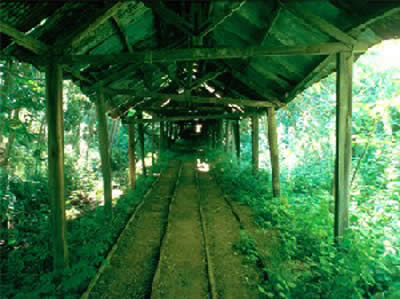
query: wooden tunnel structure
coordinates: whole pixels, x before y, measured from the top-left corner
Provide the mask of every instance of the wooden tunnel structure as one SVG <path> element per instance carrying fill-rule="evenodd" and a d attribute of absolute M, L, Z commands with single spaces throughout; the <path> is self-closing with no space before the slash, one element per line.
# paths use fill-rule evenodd
<path fill-rule="evenodd" d="M 239 121 L 244 118 L 251 118 L 252 138 L 253 172 L 258 170 L 259 116 L 267 114 L 268 137 L 272 166 L 272 183 L 274 196 L 280 196 L 278 140 L 275 112 L 286 105 L 306 88 L 337 69 L 337 128 L 335 182 L 335 237 L 342 237 L 348 221 L 349 176 L 351 167 L 352 67 L 355 58 L 380 41 L 394 37 L 400 33 L 400 4 L 395 1 L 294 0 L 186 1 L 136 0 L 124 1 L 1 1 L 0 6 L 0 49 L 2 57 L 12 56 L 21 61 L 30 63 L 46 73 L 46 86 L 49 160 L 48 165 L 54 263 L 55 271 L 61 271 L 69 263 L 65 227 L 64 190 L 63 108 L 62 79 L 72 79 L 96 104 L 106 212 L 110 220 L 112 216 L 110 161 L 106 121 L 108 115 L 114 118 L 122 118 L 129 129 L 130 185 L 135 186 L 136 168 L 135 138 L 139 139 L 143 158 L 143 123 L 160 122 L 161 143 L 174 134 L 178 121 L 200 120 L 207 125 L 214 144 L 234 143 L 240 160 L 240 142 Z M 152 118 L 143 120 L 143 111 Z M 135 125 L 139 127 L 135 137 Z"/>

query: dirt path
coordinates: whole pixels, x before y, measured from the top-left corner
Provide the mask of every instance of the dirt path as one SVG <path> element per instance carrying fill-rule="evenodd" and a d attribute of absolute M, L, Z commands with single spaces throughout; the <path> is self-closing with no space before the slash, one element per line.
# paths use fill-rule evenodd
<path fill-rule="evenodd" d="M 109 266 L 101 276 L 90 294 L 90 298 L 148 298 L 150 294 L 152 282 L 158 261 L 161 241 L 165 231 L 168 215 L 168 210 L 171 196 L 173 192 L 180 165 L 179 161 L 174 161 L 168 169 L 163 172 L 158 183 L 149 195 L 134 221 L 128 228 L 126 232 L 123 236 Z"/>
<path fill-rule="evenodd" d="M 258 275 L 253 266 L 243 264 L 243 258 L 235 251 L 233 247 L 240 239 L 240 224 L 233 214 L 231 208 L 224 199 L 224 195 L 214 179 L 207 172 L 199 172 L 198 177 L 199 186 L 201 197 L 201 205 L 203 208 L 210 250 L 210 260 L 214 274 L 217 293 L 218 298 L 258 298 L 258 293 L 256 284 Z"/>
<path fill-rule="evenodd" d="M 182 174 L 178 183 L 175 198 L 171 205 L 171 210 L 169 216 L 167 233 L 162 247 L 160 260 L 156 275 L 153 282 L 152 298 L 172 299 L 199 298 L 208 298 L 208 280 L 204 247 L 199 211 L 199 201 L 198 192 L 195 179 L 195 166 L 193 162 L 186 162 L 183 167 Z"/>
<path fill-rule="evenodd" d="M 258 239 L 263 238 L 252 225 L 250 210 L 226 199 L 216 180 L 208 173 L 197 169 L 195 159 L 188 156 L 171 162 L 169 168 L 161 174 L 160 180 L 148 196 L 134 221 L 130 224 L 120 241 L 109 266 L 105 270 L 90 293 L 90 298 L 113 298 L 194 299 L 231 299 L 261 298 L 257 288 L 259 279 L 255 264 L 244 263 L 243 255 L 235 251 L 234 246 L 240 239 L 240 233 L 243 225 L 252 233 L 257 234 Z"/>

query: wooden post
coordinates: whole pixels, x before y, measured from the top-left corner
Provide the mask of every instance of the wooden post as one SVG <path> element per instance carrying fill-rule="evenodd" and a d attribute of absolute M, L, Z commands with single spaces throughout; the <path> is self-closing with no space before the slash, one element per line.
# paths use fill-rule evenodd
<path fill-rule="evenodd" d="M 140 151 L 142 163 L 142 174 L 145 176 L 147 176 L 147 171 L 145 163 L 145 148 L 144 129 L 144 125 L 143 123 L 139 123 L 138 126 L 139 141 L 140 147 Z M 139 112 L 138 114 L 138 118 L 141 119 L 143 118 L 142 112 Z"/>
<path fill-rule="evenodd" d="M 111 163 L 108 146 L 108 135 L 107 122 L 105 110 L 104 95 L 102 88 L 99 88 L 96 95 L 96 106 L 98 131 L 99 145 L 101 161 L 102 172 L 103 176 L 104 194 L 104 206 L 106 218 L 108 221 L 112 221 L 112 184 Z"/>
<path fill-rule="evenodd" d="M 160 124 L 160 132 L 159 149 L 159 157 L 161 158 L 162 153 L 164 149 L 165 144 L 165 126 L 164 121 L 161 121 Z"/>
<path fill-rule="evenodd" d="M 130 186 L 133 190 L 136 186 L 136 142 L 135 138 L 136 132 L 135 124 L 136 123 L 132 122 L 128 124 L 128 144 L 129 164 L 129 172 Z"/>
<path fill-rule="evenodd" d="M 229 148 L 231 140 L 231 135 L 230 137 L 231 129 L 231 125 L 230 120 L 226 120 L 225 123 L 225 152 L 227 153 L 229 152 Z"/>
<path fill-rule="evenodd" d="M 253 116 L 251 117 L 252 135 L 252 167 L 253 173 L 255 176 L 258 172 L 259 164 L 259 129 L 258 116 Z"/>
<path fill-rule="evenodd" d="M 271 107 L 272 108 L 267 108 L 268 136 L 268 141 L 270 150 L 270 154 L 272 170 L 272 188 L 274 197 L 280 197 L 280 174 L 279 157 L 278 142 L 277 129 L 275 113 L 275 108 Z"/>
<path fill-rule="evenodd" d="M 151 153 L 152 169 L 152 173 L 154 172 L 155 158 L 155 140 L 154 127 L 154 123 L 155 122 L 151 123 Z"/>
<path fill-rule="evenodd" d="M 240 120 L 236 120 L 234 126 L 234 132 L 236 148 L 237 163 L 240 165 L 240 160 L 241 152 L 240 145 L 241 147 L 240 140 Z"/>
<path fill-rule="evenodd" d="M 336 134 L 336 152 L 335 175 L 335 213 L 334 234 L 336 242 L 339 243 L 344 234 L 344 232 L 348 226 L 348 206 L 350 187 L 350 178 L 352 159 L 352 142 L 351 138 L 352 122 L 352 78 L 353 56 L 352 52 L 343 52 L 337 54 L 337 89 Z"/>
<path fill-rule="evenodd" d="M 65 213 L 64 184 L 64 127 L 63 104 L 63 92 L 62 88 L 63 80 L 62 69 L 60 65 L 50 61 L 46 69 L 47 122 L 48 126 L 48 179 L 50 208 L 51 208 L 50 220 L 53 256 L 53 265 L 56 276 L 56 281 L 60 281 L 63 271 L 68 265 L 68 249 L 66 236 Z"/>

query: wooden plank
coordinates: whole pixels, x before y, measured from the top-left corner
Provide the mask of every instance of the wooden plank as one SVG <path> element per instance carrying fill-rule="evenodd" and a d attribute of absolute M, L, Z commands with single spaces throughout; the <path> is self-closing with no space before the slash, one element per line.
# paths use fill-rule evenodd
<path fill-rule="evenodd" d="M 345 231 L 348 226 L 348 205 L 350 193 L 350 182 L 352 147 L 351 139 L 352 119 L 352 73 L 353 57 L 352 53 L 339 53 L 337 56 L 337 98 L 336 131 L 336 152 L 335 175 L 335 210 L 334 233 L 336 242 L 340 243 Z"/>
<path fill-rule="evenodd" d="M 89 64 L 96 65 L 141 63 L 161 63 L 187 61 L 214 60 L 219 59 L 242 59 L 252 57 L 285 56 L 327 55 L 345 51 L 351 51 L 352 48 L 345 44 L 338 42 L 333 42 L 329 43 L 323 43 L 300 46 L 271 47 L 264 47 L 258 46 L 238 48 L 197 48 L 175 49 L 165 49 L 155 50 L 137 51 L 133 53 L 128 53 L 88 55 L 55 55 L 50 57 L 56 59 L 57 63 L 68 64 Z M 361 43 L 353 47 L 355 53 L 363 53 L 368 49 L 367 45 Z M 38 62 L 44 62 L 50 58 L 44 55 Z"/>
<path fill-rule="evenodd" d="M 258 116 L 252 116 L 251 119 L 251 126 L 252 132 L 251 130 L 252 144 L 252 169 L 253 175 L 257 175 L 259 167 L 259 120 Z"/>
<path fill-rule="evenodd" d="M 36 54 L 42 54 L 47 53 L 49 49 L 47 45 L 44 43 L 36 39 L 26 35 L 22 32 L 11 26 L 4 23 L 0 22 L 0 33 L 2 33 L 8 36 L 13 39 L 14 42 L 22 47 L 31 51 Z"/>
<path fill-rule="evenodd" d="M 103 177 L 104 195 L 104 211 L 107 221 L 111 222 L 112 218 L 112 181 L 111 166 L 111 162 L 109 154 L 108 143 L 109 138 L 108 136 L 107 121 L 105 112 L 106 112 L 104 100 L 104 92 L 102 89 L 98 89 L 96 96 L 96 104 L 97 122 L 98 128 L 99 148 L 100 152 L 102 173 Z"/>
<path fill-rule="evenodd" d="M 280 174 L 279 155 L 278 144 L 277 127 L 275 113 L 275 108 L 268 108 L 267 112 L 268 132 L 268 139 L 270 151 L 271 164 L 272 168 L 272 188 L 274 197 L 280 197 Z"/>
<path fill-rule="evenodd" d="M 53 265 L 56 276 L 56 280 L 60 281 L 64 270 L 68 265 L 68 250 L 66 234 L 64 186 L 64 127 L 63 104 L 63 92 L 62 87 L 63 79 L 61 66 L 50 60 L 46 68 L 46 86 L 48 137 L 48 175 L 49 197 L 50 207 L 51 211 L 50 216 L 50 221 L 53 257 Z"/>
<path fill-rule="evenodd" d="M 357 44 L 357 40 L 351 36 L 319 16 L 314 14 L 303 6 L 299 9 L 294 8 L 294 7 L 283 4 L 281 5 L 291 13 L 301 19 L 307 24 L 309 24 L 313 27 L 319 29 L 319 30 L 341 42 L 354 45 Z"/>
<path fill-rule="evenodd" d="M 129 165 L 129 175 L 130 187 L 133 189 L 137 188 L 136 187 L 136 142 L 135 138 L 136 132 L 135 124 L 136 123 L 132 122 L 128 124 L 128 145 Z"/>
<path fill-rule="evenodd" d="M 103 24 L 111 17 L 116 14 L 118 10 L 124 7 L 124 5 L 127 5 L 127 2 L 122 1 L 118 1 L 109 5 L 104 11 L 102 11 L 99 15 L 92 17 L 88 23 L 83 23 L 81 27 L 76 30 L 72 35 L 67 35 L 63 38 L 58 39 L 55 45 L 56 49 L 61 49 L 64 53 L 69 52 L 74 48 L 78 46 L 81 41 Z"/>

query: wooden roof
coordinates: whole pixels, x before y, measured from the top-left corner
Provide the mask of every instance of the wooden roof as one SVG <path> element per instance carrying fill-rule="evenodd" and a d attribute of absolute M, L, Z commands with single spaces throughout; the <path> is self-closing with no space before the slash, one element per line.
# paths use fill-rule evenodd
<path fill-rule="evenodd" d="M 0 1 L 0 49 L 2 54 L 14 56 L 23 61 L 31 62 L 39 67 L 51 56 L 65 63 L 65 77 L 70 78 L 80 85 L 83 92 L 90 96 L 101 86 L 108 95 L 109 112 L 114 117 L 122 116 L 132 107 L 155 114 L 168 115 L 199 113 L 221 113 L 221 109 L 232 112 L 246 111 L 253 112 L 269 105 L 282 106 L 294 99 L 296 95 L 334 70 L 336 52 L 354 49 L 358 54 L 385 39 L 398 37 L 400 33 L 400 5 L 399 1 L 337 0 L 258 0 L 236 1 L 229 0 L 173 1 L 146 0 L 142 1 Z"/>

